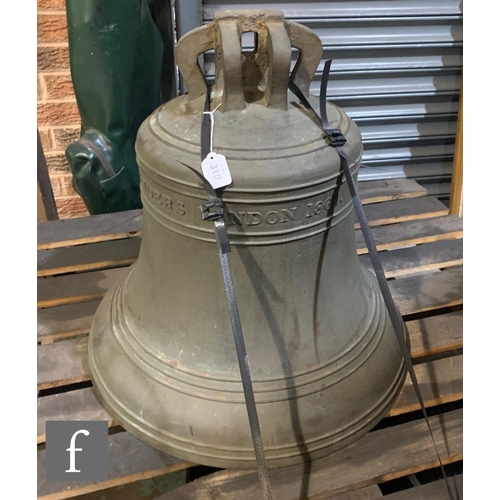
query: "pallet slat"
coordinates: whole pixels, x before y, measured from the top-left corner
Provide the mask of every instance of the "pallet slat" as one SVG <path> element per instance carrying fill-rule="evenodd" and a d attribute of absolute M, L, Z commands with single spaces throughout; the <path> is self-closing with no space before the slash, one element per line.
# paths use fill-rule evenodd
<path fill-rule="evenodd" d="M 397 179 L 358 182 L 358 191 L 363 204 L 368 204 L 384 202 L 394 200 L 422 197 L 427 196 L 427 190 L 416 182 L 410 179 L 401 178 Z"/>
<path fill-rule="evenodd" d="M 364 209 L 371 227 L 397 223 L 410 220 L 416 220 L 448 215 L 449 210 L 441 201 L 434 197 L 424 197 L 420 198 L 406 199 L 366 205 Z M 356 222 L 355 228 L 359 228 L 359 223 Z"/>
<path fill-rule="evenodd" d="M 459 400 L 463 398 L 463 360 L 461 355 L 459 355 L 416 365 L 415 371 L 426 407 L 430 407 Z M 394 416 L 420 409 L 419 403 L 412 385 L 411 380 L 408 376 L 401 392 L 395 405 L 389 412 L 388 416 Z"/>
<path fill-rule="evenodd" d="M 37 382 L 38 390 L 42 390 L 85 381 L 89 380 L 89 372 L 87 364 L 87 338 L 78 338 L 45 345 L 37 346 Z"/>
<path fill-rule="evenodd" d="M 435 450 L 425 421 L 418 420 L 369 433 L 350 447 L 309 464 L 269 470 L 274 495 L 281 500 L 295 500 L 299 498 L 324 499 L 335 494 L 342 493 L 435 467 L 438 463 Z M 233 500 L 235 491 L 239 498 L 261 500 L 261 493 L 256 471 L 221 471 L 179 488 L 174 491 L 161 496 L 156 500 Z M 462 410 L 456 410 L 451 412 L 429 418 L 444 464 L 462 459 Z"/>
<path fill-rule="evenodd" d="M 37 225 L 37 248 L 41 249 L 56 248 L 64 246 L 78 245 L 86 243 L 119 239 L 131 237 L 136 237 L 142 229 L 142 209 L 91 216 L 72 219 L 65 219 L 57 221 L 50 221 L 43 223 Z"/>
<path fill-rule="evenodd" d="M 45 421 L 50 420 L 107 420 L 110 427 L 118 425 L 105 411 L 94 395 L 91 388 L 86 388 L 44 397 L 38 399 L 37 442 L 41 443 L 45 441 Z M 415 369 L 424 400 L 427 407 L 458 400 L 462 398 L 462 356 L 457 356 L 432 361 L 417 365 Z M 399 415 L 419 408 L 417 399 L 409 378 L 407 379 L 401 393 L 393 408 L 389 411 L 389 416 Z"/>
<path fill-rule="evenodd" d="M 415 246 L 381 252 L 379 255 L 387 278 L 391 278 L 398 277 L 413 273 L 440 269 L 440 268 L 456 266 L 463 263 L 463 239 L 453 239 L 451 240 L 444 240 L 427 243 Z M 372 269 L 371 260 L 369 254 L 359 256 L 360 262 L 367 267 Z"/>
<path fill-rule="evenodd" d="M 94 316 L 101 299 L 98 300 L 73 304 L 62 305 L 38 310 L 37 315 L 37 336 L 39 341 L 51 341 L 63 338 L 89 333 Z"/>
<path fill-rule="evenodd" d="M 445 482 L 444 480 L 439 480 L 428 484 L 422 485 L 388 495 L 384 498 L 387 500 L 449 500 Z M 454 494 L 456 499 L 463 499 L 463 475 L 457 475 L 449 478 L 450 485 Z"/>
<path fill-rule="evenodd" d="M 457 216 L 444 216 L 429 219 L 403 222 L 384 226 L 375 227 L 371 230 L 378 250 L 380 251 L 441 240 L 447 240 L 455 238 L 461 238 L 463 235 L 463 221 Z M 355 234 L 358 255 L 362 255 L 368 253 L 361 231 L 357 230 Z"/>
<path fill-rule="evenodd" d="M 44 250 L 37 251 L 37 276 L 48 276 L 68 273 L 77 272 L 129 265 L 136 261 L 139 252 L 142 238 L 137 237 L 120 240 L 115 240 L 61 248 Z"/>
<path fill-rule="evenodd" d="M 334 496 L 329 496 L 323 499 L 325 500 L 373 500 L 380 499 L 384 498 L 378 486 L 374 485 L 368 487 Z"/>
<path fill-rule="evenodd" d="M 93 271 L 86 273 L 67 275 L 51 278 L 38 278 L 37 285 L 37 291 L 38 307 L 40 308 L 101 299 L 109 288 L 115 284 L 127 271 L 128 267 L 116 268 L 99 271 Z"/>
<path fill-rule="evenodd" d="M 113 421 L 95 397 L 91 388 L 85 388 L 72 391 L 41 397 L 37 399 L 37 444 L 45 442 L 45 421 L 74 420 L 95 420 L 108 421 L 109 427 L 113 427 L 119 424 Z"/>
<path fill-rule="evenodd" d="M 92 483 L 77 481 L 45 481 L 45 450 L 37 451 L 38 487 L 38 498 L 45 500 L 60 500 L 84 494 L 157 476 L 168 473 L 186 469 L 195 465 L 190 462 L 186 462 L 161 452 L 143 443 L 128 433 L 123 432 L 109 436 L 108 457 L 108 480 L 96 483 Z M 126 461 L 124 457 L 131 457 Z"/>
<path fill-rule="evenodd" d="M 449 351 L 459 349 L 463 347 L 463 311 L 455 311 L 448 313 L 405 322 L 410 336 L 412 358 L 416 359 Z"/>
<path fill-rule="evenodd" d="M 389 281 L 389 286 L 392 295 L 402 315 L 407 315 L 435 310 L 441 308 L 454 306 L 463 304 L 463 271 L 462 267 L 458 267 L 438 272 L 408 277 Z"/>

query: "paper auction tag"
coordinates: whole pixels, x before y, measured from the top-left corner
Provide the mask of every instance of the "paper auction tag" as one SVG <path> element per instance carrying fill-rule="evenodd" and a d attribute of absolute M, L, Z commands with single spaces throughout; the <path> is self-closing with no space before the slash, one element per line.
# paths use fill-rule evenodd
<path fill-rule="evenodd" d="M 228 185 L 232 183 L 232 179 L 225 156 L 211 151 L 202 162 L 201 165 L 204 176 L 215 190 Z"/>

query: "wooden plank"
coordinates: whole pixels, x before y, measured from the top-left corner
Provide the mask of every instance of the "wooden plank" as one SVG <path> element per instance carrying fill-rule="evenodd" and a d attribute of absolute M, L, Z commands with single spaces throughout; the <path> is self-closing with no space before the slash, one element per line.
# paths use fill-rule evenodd
<path fill-rule="evenodd" d="M 415 359 L 448 351 L 459 349 L 463 347 L 463 311 L 456 311 L 454 312 L 405 322 L 410 336 L 412 358 Z"/>
<path fill-rule="evenodd" d="M 95 420 L 108 421 L 109 427 L 119 426 L 118 422 L 114 421 L 107 413 L 96 398 L 93 392 L 92 388 L 85 388 L 37 398 L 37 444 L 45 442 L 45 421 L 51 421 L 70 420 L 74 421 L 85 420 Z"/>
<path fill-rule="evenodd" d="M 434 273 L 408 277 L 389 281 L 389 286 L 394 299 L 402 315 L 407 315 L 419 312 L 425 312 L 452 306 L 463 304 L 463 271 L 462 267 L 458 267 Z"/>
<path fill-rule="evenodd" d="M 423 198 L 406 199 L 368 205 L 364 207 L 370 227 L 397 223 L 409 220 L 418 220 L 441 216 L 448 215 L 448 209 L 441 201 L 434 197 L 421 197 Z M 360 227 L 357 221 L 354 228 Z"/>
<path fill-rule="evenodd" d="M 344 493 L 339 495 L 329 496 L 324 499 L 326 500 L 373 500 L 380 499 L 384 498 L 380 489 L 377 485 L 372 485 L 365 488 Z"/>
<path fill-rule="evenodd" d="M 37 427 L 37 443 L 45 442 L 45 421 L 50 420 L 107 420 L 110 427 L 118 425 L 105 411 L 94 395 L 92 388 L 87 388 L 38 398 Z M 447 402 L 456 401 L 462 398 L 462 356 L 457 356 L 428 362 L 416 365 L 415 369 L 426 407 L 430 407 Z M 400 414 L 418 409 L 418 403 L 409 378 L 407 379 L 399 397 L 389 414 L 391 416 Z M 86 358 L 86 349 L 81 352 Z M 86 366 L 86 359 L 82 365 Z M 88 372 L 84 373 L 88 378 Z"/>
<path fill-rule="evenodd" d="M 101 242 L 75 246 L 39 250 L 37 254 L 37 276 L 53 276 L 73 272 L 77 272 L 129 265 L 135 261 L 139 253 L 141 238 L 130 238 L 120 240 Z M 404 221 L 437 217 L 448 213 L 448 208 L 436 198 L 429 197 L 413 198 L 374 204 L 365 206 L 366 214 L 371 226 L 376 226 L 395 223 Z"/>
<path fill-rule="evenodd" d="M 73 272 L 77 272 L 129 265 L 136 261 L 141 244 L 142 238 L 127 238 L 129 239 L 116 240 L 61 248 L 40 250 L 37 253 L 37 276 L 50 276 Z"/>
<path fill-rule="evenodd" d="M 96 483 L 90 483 L 82 481 L 45 481 L 45 450 L 37 451 L 38 473 L 38 498 L 45 500 L 60 500 L 133 482 L 154 477 L 171 472 L 187 469 L 195 464 L 177 459 L 146 445 L 128 433 L 123 432 L 109 436 L 108 457 L 108 480 Z"/>
<path fill-rule="evenodd" d="M 459 355 L 416 365 L 415 370 L 426 408 L 463 399 L 463 360 L 461 355 Z M 412 384 L 409 375 L 406 381 L 395 405 L 389 412 L 388 416 L 393 416 L 421 409 Z"/>
<path fill-rule="evenodd" d="M 56 306 L 38 310 L 37 317 L 37 335 L 38 341 L 44 342 L 57 340 L 83 334 L 88 334 L 97 308 L 101 300 L 73 304 Z"/>
<path fill-rule="evenodd" d="M 77 338 L 75 339 L 62 341 L 47 345 L 38 346 L 37 351 L 37 385 L 39 390 L 71 384 L 89 380 L 89 373 L 87 363 L 87 338 Z"/>
<path fill-rule="evenodd" d="M 38 224 L 37 229 L 37 248 L 41 249 L 56 248 L 64 246 L 76 245 L 93 242 L 104 241 L 134 237 L 138 236 L 142 228 L 142 209 L 106 214 L 56 221 L 51 221 Z"/>
<path fill-rule="evenodd" d="M 94 300 L 101 299 L 109 288 L 115 284 L 127 271 L 129 267 L 124 267 L 71 275 L 47 278 L 38 278 L 37 283 L 37 287 L 38 307 L 41 308 Z"/>
<path fill-rule="evenodd" d="M 426 423 L 421 419 L 369 433 L 351 446 L 327 457 L 308 464 L 270 470 L 270 477 L 274 495 L 281 500 L 295 500 L 299 498 L 306 498 L 310 500 L 324 500 L 331 496 L 411 474 L 439 465 Z M 161 496 L 156 500 L 234 500 L 236 491 L 239 498 L 261 500 L 261 493 L 256 471 L 230 471 L 226 470 L 211 475 Z M 462 459 L 462 410 L 458 410 L 429 418 L 436 442 L 444 463 L 449 463 Z"/>
<path fill-rule="evenodd" d="M 59 305 L 99 299 L 103 297 L 108 288 L 112 285 L 127 271 L 126 267 L 69 275 L 44 278 L 38 278 L 38 307 L 50 307 Z M 447 217 L 428 219 L 424 221 L 414 221 L 373 228 L 373 235 L 379 249 L 397 248 L 398 247 L 445 239 L 459 238 L 462 234 L 462 220 L 455 216 L 447 216 Z M 363 248 L 364 242 L 359 236 L 360 231 L 358 229 L 356 236 L 358 247 L 358 253 L 367 253 Z M 408 268 L 417 267 L 408 261 Z"/>
<path fill-rule="evenodd" d="M 367 181 L 359 182 L 358 187 L 358 191 L 363 204 L 369 204 L 395 200 L 427 196 L 427 190 L 413 180 L 401 178 L 402 179 L 396 179 L 373 181 Z"/>
<path fill-rule="evenodd" d="M 459 265 L 463 263 L 463 239 L 454 239 L 450 240 L 442 240 L 404 248 L 385 251 L 379 254 L 387 278 L 399 277 L 404 275 L 450 267 Z M 369 255 L 359 255 L 360 262 L 368 268 L 373 269 Z"/>
<path fill-rule="evenodd" d="M 458 114 L 457 119 L 457 123 L 453 164 L 452 178 L 449 208 L 451 214 L 455 214 L 461 217 L 463 216 L 463 89 L 461 89 Z"/>
<path fill-rule="evenodd" d="M 461 238 L 463 235 L 463 221 L 458 216 L 453 215 L 428 219 L 402 222 L 398 224 L 394 224 L 372 228 L 372 234 L 379 251 L 397 248 L 441 240 L 447 240 L 455 238 Z M 360 230 L 356 230 L 355 235 L 358 255 L 360 255 L 368 253 L 364 241 L 363 236 Z"/>
<path fill-rule="evenodd" d="M 445 480 L 439 480 L 423 485 L 422 485 L 388 495 L 384 497 L 387 500 L 449 500 L 449 496 L 447 490 Z M 448 477 L 451 488 L 456 500 L 463 499 L 463 475 L 457 475 Z"/>

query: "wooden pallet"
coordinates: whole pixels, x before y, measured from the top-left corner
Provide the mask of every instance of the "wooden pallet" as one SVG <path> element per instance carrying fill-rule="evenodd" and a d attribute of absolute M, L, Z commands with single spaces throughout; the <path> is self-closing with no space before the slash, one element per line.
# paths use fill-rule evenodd
<path fill-rule="evenodd" d="M 85 218 L 41 223 L 38 227 L 38 436 L 38 496 L 46 500 L 65 499 L 191 468 L 197 465 L 161 453 L 133 437 L 108 416 L 92 394 L 87 363 L 87 337 L 96 308 L 106 292 L 137 258 L 141 242 L 142 214 L 141 210 Z M 411 336 L 412 356 L 427 408 L 437 410 L 431 420 L 445 464 L 462 460 L 462 415 L 458 407 L 462 397 L 462 219 L 449 213 L 445 206 L 414 181 L 400 179 L 360 183 L 360 192 L 395 300 L 403 315 Z M 399 418 L 402 423 L 370 432 L 349 448 L 306 466 L 298 466 L 270 471 L 276 497 L 281 500 L 302 498 L 347 500 L 381 498 L 379 484 L 437 467 L 436 457 L 425 423 L 421 418 L 407 419 L 406 414 L 418 409 L 418 403 L 408 380 L 399 398 L 387 417 L 387 423 Z M 109 428 L 109 480 L 97 483 L 45 482 L 45 420 L 108 420 Z M 260 499 L 258 483 L 254 472 L 220 471 L 167 493 L 162 499 Z M 446 499 L 445 490 L 439 480 L 434 482 L 389 495 L 389 500 L 409 500 L 415 498 Z M 370 266 L 363 239 L 358 227 L 356 237 L 360 261 Z M 461 476 L 453 479 L 461 489 Z"/>

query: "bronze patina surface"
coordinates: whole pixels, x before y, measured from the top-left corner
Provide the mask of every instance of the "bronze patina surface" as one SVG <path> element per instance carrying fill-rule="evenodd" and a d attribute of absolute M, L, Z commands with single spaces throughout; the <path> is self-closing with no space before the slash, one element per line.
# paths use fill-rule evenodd
<path fill-rule="evenodd" d="M 89 364 L 95 388 L 107 411 L 135 436 L 175 456 L 198 463 L 227 468 L 250 468 L 256 465 L 212 225 L 201 218 L 200 204 L 207 198 L 202 182 L 181 162 L 200 170 L 200 127 L 207 88 L 197 63 L 198 54 L 215 49 L 216 77 L 211 103 L 215 119 L 214 150 L 227 158 L 233 181 L 223 194 L 232 251 L 229 256 L 247 349 L 267 460 L 272 468 L 322 457 L 360 438 L 386 414 L 399 393 L 407 372 L 374 275 L 358 263 L 354 234 L 354 214 L 349 191 L 339 171 L 341 161 L 325 140 L 319 124 L 287 88 L 293 46 L 301 54 L 292 76 L 305 95 L 322 55 L 321 41 L 309 28 L 285 20 L 279 11 L 221 11 L 211 23 L 186 34 L 178 43 L 176 57 L 190 92 L 161 106 L 141 125 L 136 144 L 144 209 L 143 239 L 139 259 L 117 286 L 108 292 L 97 313 L 89 339 Z M 356 175 L 363 148 L 358 127 L 337 106 L 327 105 L 330 125 L 341 128 L 347 140 L 344 150 L 354 160 L 351 170 Z M 241 51 L 241 35 L 249 30 L 256 34 L 255 51 Z M 317 110 L 319 100 L 311 95 L 310 102 Z"/>

